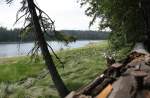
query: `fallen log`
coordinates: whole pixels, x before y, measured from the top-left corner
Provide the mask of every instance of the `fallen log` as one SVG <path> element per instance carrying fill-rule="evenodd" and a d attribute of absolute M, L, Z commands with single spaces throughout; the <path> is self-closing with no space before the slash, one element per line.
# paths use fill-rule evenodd
<path fill-rule="evenodd" d="M 147 52 L 142 43 L 137 43 L 133 49 L 127 57 L 127 58 L 118 63 L 119 62 L 117 62 L 113 64 L 109 67 L 100 75 L 90 83 L 87 86 L 83 87 L 76 91 L 75 92 L 72 96 L 73 97 L 66 97 L 69 98 L 81 98 L 81 95 L 85 97 L 82 98 L 95 98 L 96 96 L 100 96 L 104 94 L 105 96 L 108 95 L 108 92 L 104 93 L 105 89 L 110 85 L 112 86 L 112 90 L 108 97 L 104 97 L 107 98 L 150 98 L 150 54 Z M 100 98 L 105 98 L 103 97 L 97 97 Z"/>
<path fill-rule="evenodd" d="M 117 72 L 121 72 L 119 70 L 122 66 L 123 65 L 117 63 L 115 64 L 114 64 L 103 72 L 104 73 L 100 75 L 96 78 L 90 83 L 86 86 L 79 89 L 76 94 L 77 95 L 83 94 L 88 95 L 94 95 L 103 90 L 104 87 L 108 85 L 107 84 L 112 82 L 116 79 L 114 78 L 117 77 L 119 73 Z M 115 66 L 116 65 L 118 66 Z"/>
<path fill-rule="evenodd" d="M 107 98 L 109 94 L 112 90 L 113 89 L 111 85 L 110 84 L 97 96 L 95 97 L 98 98 Z"/>
<path fill-rule="evenodd" d="M 104 75 L 103 74 L 101 75 L 96 78 L 90 83 L 86 86 L 82 88 L 79 89 L 76 94 L 78 95 L 83 94 L 87 95 L 91 93 L 92 89 L 93 89 L 104 80 Z"/>

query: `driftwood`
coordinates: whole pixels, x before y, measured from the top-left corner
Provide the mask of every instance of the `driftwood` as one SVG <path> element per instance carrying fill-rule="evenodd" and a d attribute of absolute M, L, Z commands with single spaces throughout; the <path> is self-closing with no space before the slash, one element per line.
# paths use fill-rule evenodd
<path fill-rule="evenodd" d="M 105 87 L 111 84 L 113 89 L 107 98 L 150 98 L 150 54 L 147 52 L 142 43 L 137 43 L 131 52 L 127 57 L 126 59 L 122 60 L 122 62 L 117 62 L 108 67 L 105 71 L 94 80 L 86 86 L 81 88 L 73 93 L 70 97 L 65 97 L 68 98 L 91 98 L 95 97 L 99 94 L 100 94 L 103 89 L 105 89 Z M 85 97 L 80 97 L 83 96 Z"/>

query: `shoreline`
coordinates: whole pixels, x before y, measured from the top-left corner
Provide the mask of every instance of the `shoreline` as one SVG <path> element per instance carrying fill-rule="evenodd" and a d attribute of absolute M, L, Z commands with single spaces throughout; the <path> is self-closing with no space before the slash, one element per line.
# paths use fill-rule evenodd
<path fill-rule="evenodd" d="M 27 41 L 27 42 L 0 42 L 0 44 L 24 44 L 24 43 L 34 43 L 34 41 Z M 88 40 L 88 39 L 85 39 L 85 40 L 76 40 L 75 43 L 76 41 L 102 41 L 105 40 L 105 39 L 95 39 L 95 40 L 92 39 L 91 40 L 90 39 Z M 47 42 L 59 42 L 59 43 L 61 42 L 64 43 L 63 41 L 51 40 L 51 41 L 47 41 Z M 71 41 L 70 43 L 72 43 Z M 106 39 L 107 40 L 107 39 Z"/>
<path fill-rule="evenodd" d="M 77 47 L 71 46 L 71 47 L 62 46 L 62 50 L 61 47 L 58 47 L 58 49 L 55 49 L 55 47 L 52 48 L 55 50 L 55 52 L 58 52 L 63 50 L 68 50 L 69 49 L 81 48 L 81 47 L 84 47 L 99 42 L 101 43 L 101 42 L 104 42 L 104 40 L 98 41 L 97 42 L 93 42 L 91 41 L 91 42 L 90 41 L 82 46 L 76 46 Z M 10 54 L 9 56 L 6 52 L 6 55 L 5 55 L 5 51 L 1 55 L 0 58 L 13 58 L 13 57 L 23 57 L 23 56 L 28 56 L 28 54 L 23 52 L 23 51 L 21 55 L 20 53 L 18 54 L 18 51 L 17 54 L 14 54 L 14 53 Z M 27 43 L 17 43 L 19 45 L 19 44 L 22 45 Z M 16 44 L 16 43 L 10 43 L 10 44 Z M 6 43 L 4 43 L 5 45 Z M 2 46 L 3 46 L 3 43 Z M 51 49 L 50 52 L 51 52 Z M 72 44 L 72 43 L 71 44 Z M 73 43 L 74 44 L 74 43 Z M 9 44 L 8 44 L 9 45 Z M 60 49 L 59 48 L 60 48 Z M 7 51 L 7 50 L 6 50 Z M 17 51 L 17 50 L 16 51 Z M 28 51 L 28 50 L 27 50 Z M 21 52 L 21 51 L 20 52 Z"/>

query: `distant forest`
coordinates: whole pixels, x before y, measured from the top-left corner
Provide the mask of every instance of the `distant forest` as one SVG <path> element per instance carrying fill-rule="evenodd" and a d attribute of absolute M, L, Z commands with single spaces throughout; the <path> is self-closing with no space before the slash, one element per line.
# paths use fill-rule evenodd
<path fill-rule="evenodd" d="M 109 34 L 109 32 L 95 31 L 89 31 L 73 30 L 61 30 L 60 32 L 64 33 L 66 35 L 72 36 L 77 40 L 102 40 L 107 39 L 107 38 Z M 0 28 L 0 42 L 16 42 L 20 41 L 25 42 L 33 41 L 33 34 L 31 33 L 26 34 L 22 35 L 24 37 L 20 37 L 20 33 L 21 29 L 12 29 L 8 30 L 7 28 L 1 27 Z M 46 38 L 48 40 L 56 40 L 55 36 L 53 35 L 56 35 L 52 32 L 50 32 L 48 33 L 49 37 L 47 35 Z"/>

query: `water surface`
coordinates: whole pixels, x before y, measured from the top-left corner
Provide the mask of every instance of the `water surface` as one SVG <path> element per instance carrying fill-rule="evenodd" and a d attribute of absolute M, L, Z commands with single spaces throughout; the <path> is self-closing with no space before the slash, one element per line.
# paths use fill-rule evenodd
<path fill-rule="evenodd" d="M 16 56 L 27 55 L 32 48 L 34 47 L 34 43 L 20 43 L 22 44 L 14 43 L 4 43 L 0 44 L 0 57 L 9 57 Z M 99 41 L 99 40 L 85 40 L 81 41 L 78 41 L 70 43 L 66 46 L 64 43 L 54 41 L 50 41 L 48 42 L 51 47 L 52 47 L 54 51 L 58 51 L 63 49 L 67 49 L 76 48 L 82 47 L 90 43 L 100 42 Z"/>

